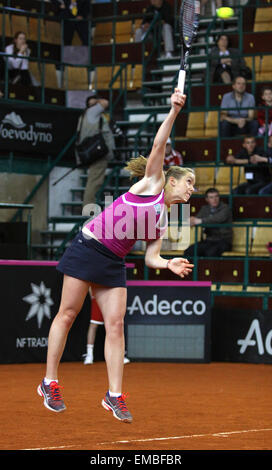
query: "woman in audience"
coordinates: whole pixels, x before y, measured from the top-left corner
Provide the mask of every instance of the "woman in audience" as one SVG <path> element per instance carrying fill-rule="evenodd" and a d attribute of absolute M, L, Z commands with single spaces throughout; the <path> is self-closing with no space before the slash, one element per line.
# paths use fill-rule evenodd
<path fill-rule="evenodd" d="M 9 81 L 13 84 L 19 83 L 26 86 L 31 85 L 31 79 L 29 71 L 29 63 L 28 58 L 30 54 L 30 50 L 28 47 L 26 40 L 26 35 L 23 31 L 19 31 L 15 33 L 13 41 L 10 45 L 6 46 L 5 51 L 7 54 L 14 55 L 7 58 L 9 73 Z"/>
<path fill-rule="evenodd" d="M 239 75 L 244 76 L 245 79 L 250 77 L 243 75 L 251 73 L 246 66 L 244 59 L 241 55 L 238 49 L 236 49 L 229 47 L 229 37 L 225 34 L 221 34 L 217 40 L 217 46 L 212 49 L 211 54 L 211 81 L 217 83 L 231 83 L 234 78 Z"/>

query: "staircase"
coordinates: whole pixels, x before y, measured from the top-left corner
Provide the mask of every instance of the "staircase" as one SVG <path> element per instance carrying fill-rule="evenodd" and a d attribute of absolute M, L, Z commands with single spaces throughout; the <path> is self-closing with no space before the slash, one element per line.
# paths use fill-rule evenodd
<path fill-rule="evenodd" d="M 71 241 L 90 216 L 82 216 L 82 205 L 83 197 L 88 175 L 86 170 L 78 170 L 78 184 L 70 188 L 68 193 L 64 191 L 62 199 L 58 198 L 59 215 L 48 216 L 48 228 L 40 232 L 41 238 L 41 243 L 37 244 L 32 244 L 32 259 L 54 260 L 60 258 L 66 247 L 70 245 Z M 106 171 L 104 184 L 98 192 L 96 202 L 100 207 L 102 211 L 105 206 L 105 197 L 108 197 L 107 202 L 116 198 L 121 194 L 127 191 L 131 184 L 128 172 L 123 168 L 124 164 L 119 161 L 111 161 Z"/>

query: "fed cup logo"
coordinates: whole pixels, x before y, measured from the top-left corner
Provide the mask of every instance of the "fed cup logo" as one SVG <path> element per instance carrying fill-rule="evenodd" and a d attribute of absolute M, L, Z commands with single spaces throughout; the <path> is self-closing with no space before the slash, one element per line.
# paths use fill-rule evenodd
<path fill-rule="evenodd" d="M 33 292 L 23 298 L 23 300 L 29 304 L 30 304 L 30 308 L 25 320 L 26 322 L 37 315 L 37 320 L 38 328 L 41 329 L 42 322 L 44 317 L 51 319 L 51 307 L 54 303 L 51 297 L 51 289 L 46 287 L 43 281 L 42 281 L 39 286 L 31 282 L 32 291 Z"/>

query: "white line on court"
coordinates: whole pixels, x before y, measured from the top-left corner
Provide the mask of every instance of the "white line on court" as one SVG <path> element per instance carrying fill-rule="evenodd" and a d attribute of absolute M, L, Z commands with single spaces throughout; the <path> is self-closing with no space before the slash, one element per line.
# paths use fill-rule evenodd
<path fill-rule="evenodd" d="M 95 445 L 121 444 L 127 444 L 137 442 L 147 442 L 169 440 L 188 439 L 192 438 L 213 437 L 227 437 L 231 435 L 238 434 L 257 432 L 267 432 L 272 431 L 272 428 L 268 428 L 264 429 L 254 429 L 233 431 L 225 432 L 213 433 L 201 434 L 197 434 L 178 436 L 161 437 L 144 439 L 120 440 L 121 441 L 103 442 L 98 443 Z M 21 449 L 22 450 L 32 451 L 37 450 L 46 450 L 63 449 L 73 447 L 83 447 L 83 445 L 73 444 L 69 444 L 71 445 L 66 445 L 50 447 L 37 448 Z"/>
<path fill-rule="evenodd" d="M 75 444 L 70 444 L 72 445 L 55 446 L 51 447 L 38 448 L 34 448 L 22 449 L 20 450 L 29 451 L 38 450 L 36 451 L 45 450 L 50 450 L 59 449 L 63 449 L 76 446 Z"/>
<path fill-rule="evenodd" d="M 147 442 L 158 441 L 169 440 L 188 439 L 192 438 L 211 437 L 227 437 L 234 434 L 238 434 L 256 432 L 263 432 L 272 431 L 272 428 L 268 428 L 266 429 L 254 429 L 234 431 L 214 433 L 212 435 L 211 433 L 205 434 L 197 434 L 178 436 L 161 437 L 144 439 L 140 439 L 124 440 L 108 442 L 103 442 L 97 443 L 97 445 L 116 444 L 124 444 L 136 442 Z"/>

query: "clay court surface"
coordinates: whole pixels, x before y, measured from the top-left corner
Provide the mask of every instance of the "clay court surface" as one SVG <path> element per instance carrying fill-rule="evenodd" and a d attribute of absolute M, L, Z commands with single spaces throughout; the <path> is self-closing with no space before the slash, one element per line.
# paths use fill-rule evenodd
<path fill-rule="evenodd" d="M 64 387 L 63 393 L 67 410 L 62 413 L 54 413 L 43 407 L 43 399 L 36 393 L 36 388 L 44 373 L 44 364 L 22 364 L 0 365 L 1 377 L 1 399 L 0 403 L 1 423 L 1 450 L 33 449 L 38 450 L 223 450 L 272 450 L 272 428 L 271 395 L 272 373 L 271 365 L 226 363 L 195 364 L 151 363 L 131 363 L 125 366 L 124 381 L 124 392 L 129 392 L 127 403 L 134 418 L 133 424 L 125 424 L 120 422 L 102 408 L 101 402 L 107 386 L 106 366 L 104 362 L 99 362 L 87 367 L 78 362 L 60 363 L 60 384 Z"/>

